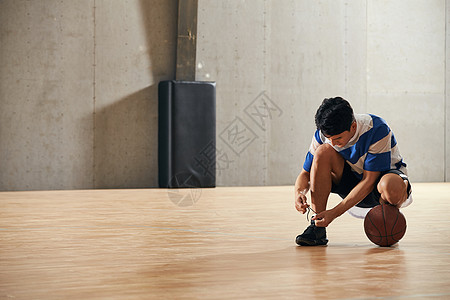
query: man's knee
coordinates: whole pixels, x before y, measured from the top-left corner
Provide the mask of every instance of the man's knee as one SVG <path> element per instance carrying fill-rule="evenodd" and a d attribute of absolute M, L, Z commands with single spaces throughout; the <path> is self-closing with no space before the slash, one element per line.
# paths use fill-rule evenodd
<path fill-rule="evenodd" d="M 381 195 L 381 200 L 382 200 L 391 204 L 397 206 L 401 205 L 406 199 L 407 192 L 407 185 L 404 181 L 399 175 L 392 173 L 388 173 L 381 178 L 377 186 L 378 191 Z"/>
<path fill-rule="evenodd" d="M 321 144 L 316 150 L 314 155 L 313 164 L 313 169 L 321 167 L 328 169 L 331 171 L 334 180 L 337 182 L 340 180 L 344 166 L 345 161 L 343 157 L 329 144 Z"/>
<path fill-rule="evenodd" d="M 319 160 L 330 159 L 338 155 L 337 151 L 329 144 L 321 144 L 316 150 L 314 155 L 314 159 Z"/>

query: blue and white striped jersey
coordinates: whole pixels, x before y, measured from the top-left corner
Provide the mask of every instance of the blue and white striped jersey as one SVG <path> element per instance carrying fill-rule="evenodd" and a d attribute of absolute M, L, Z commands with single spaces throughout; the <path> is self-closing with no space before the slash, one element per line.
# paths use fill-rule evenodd
<path fill-rule="evenodd" d="M 407 174 L 406 166 L 400 154 L 395 137 L 385 120 L 377 116 L 369 114 L 355 114 L 355 118 L 357 125 L 356 133 L 350 140 L 348 144 L 341 148 L 336 146 L 332 146 L 346 161 L 351 167 L 354 172 L 362 179 L 363 170 L 383 172 L 392 169 L 397 169 Z M 306 171 L 310 172 L 311 167 L 315 151 L 321 144 L 327 143 L 331 145 L 331 141 L 324 136 L 318 129 L 314 135 L 303 166 Z"/>

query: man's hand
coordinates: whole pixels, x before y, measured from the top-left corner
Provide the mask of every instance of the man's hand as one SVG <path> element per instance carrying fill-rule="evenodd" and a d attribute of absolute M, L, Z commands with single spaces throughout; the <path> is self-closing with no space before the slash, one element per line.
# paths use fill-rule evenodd
<path fill-rule="evenodd" d="M 306 194 L 307 190 L 303 190 L 305 191 L 296 192 L 295 195 L 295 206 L 297 210 L 303 214 L 306 213 L 307 209 L 309 206 L 309 204 L 307 202 L 307 198 L 305 194 Z"/>
<path fill-rule="evenodd" d="M 315 216 L 311 219 L 315 221 L 315 225 L 318 227 L 327 227 L 337 216 L 334 211 L 333 209 L 329 210 L 326 210 L 319 213 L 315 215 Z"/>

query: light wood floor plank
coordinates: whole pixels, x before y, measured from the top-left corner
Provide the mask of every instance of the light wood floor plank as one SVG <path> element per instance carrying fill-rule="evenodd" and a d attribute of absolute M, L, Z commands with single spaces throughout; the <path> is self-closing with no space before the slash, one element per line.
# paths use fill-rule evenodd
<path fill-rule="evenodd" d="M 297 247 L 294 240 L 308 225 L 307 217 L 296 212 L 293 203 L 293 187 L 226 187 L 196 190 L 168 190 L 164 189 L 10 192 L 0 192 L 0 299 L 289 299 L 379 299 L 385 297 L 392 299 L 450 299 L 450 244 L 449 239 L 450 183 L 414 183 L 414 204 L 403 210 L 408 222 L 407 234 L 395 248 L 382 248 L 375 246 L 365 237 L 362 221 L 345 214 L 328 227 L 329 246 L 323 247 Z M 337 203 L 338 197 L 331 196 L 330 205 Z"/>

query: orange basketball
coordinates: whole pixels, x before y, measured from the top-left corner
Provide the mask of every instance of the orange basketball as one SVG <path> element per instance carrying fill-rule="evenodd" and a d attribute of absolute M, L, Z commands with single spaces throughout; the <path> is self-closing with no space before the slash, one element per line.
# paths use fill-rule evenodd
<path fill-rule="evenodd" d="M 384 247 L 390 246 L 398 242 L 405 234 L 407 226 L 405 217 L 396 207 L 388 204 L 381 204 L 371 209 L 366 216 L 364 220 L 364 229 L 367 236 L 371 241 L 377 245 Z"/>

